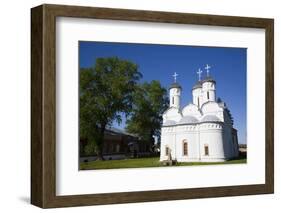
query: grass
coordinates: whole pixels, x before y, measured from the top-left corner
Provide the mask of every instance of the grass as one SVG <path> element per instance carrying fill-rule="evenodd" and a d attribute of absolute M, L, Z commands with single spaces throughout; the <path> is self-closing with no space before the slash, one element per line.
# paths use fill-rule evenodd
<path fill-rule="evenodd" d="M 162 163 L 160 162 L 159 161 L 159 157 L 151 157 L 147 158 L 138 158 L 132 159 L 116 160 L 98 161 L 84 162 L 80 163 L 80 169 L 83 170 L 88 170 L 107 169 L 111 169 L 130 168 L 134 168 L 155 167 L 163 167 Z M 179 162 L 174 166 L 189 166 L 206 165 L 227 164 L 237 164 L 246 163 L 246 158 L 242 158 L 240 159 L 236 159 L 223 162 Z"/>

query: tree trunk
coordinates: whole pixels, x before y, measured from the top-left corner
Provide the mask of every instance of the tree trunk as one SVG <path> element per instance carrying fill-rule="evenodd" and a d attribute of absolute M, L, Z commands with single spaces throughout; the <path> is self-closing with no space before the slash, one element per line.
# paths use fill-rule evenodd
<path fill-rule="evenodd" d="M 100 133 L 97 145 L 97 160 L 103 160 L 101 161 L 105 160 L 103 156 L 103 151 L 104 139 L 105 125 L 101 127 L 100 132 Z"/>
<path fill-rule="evenodd" d="M 103 149 L 97 151 L 97 160 L 105 161 L 103 160 L 105 160 L 103 156 L 102 150 Z M 99 149 L 99 148 L 98 147 L 98 149 Z"/>
<path fill-rule="evenodd" d="M 152 129 L 150 132 L 150 151 L 153 152 L 152 148 L 154 144 L 154 139 L 153 134 L 154 136 L 154 132 Z"/>

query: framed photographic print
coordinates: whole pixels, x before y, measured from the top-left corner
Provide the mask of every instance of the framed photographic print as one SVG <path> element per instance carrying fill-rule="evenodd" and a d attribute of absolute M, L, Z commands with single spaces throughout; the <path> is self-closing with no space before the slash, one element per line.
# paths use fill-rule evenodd
<path fill-rule="evenodd" d="M 274 24 L 273 19 L 162 12 L 58 5 L 42 5 L 31 9 L 31 59 L 32 105 L 31 178 L 31 203 L 42 208 L 155 201 L 273 193 L 274 187 Z"/>

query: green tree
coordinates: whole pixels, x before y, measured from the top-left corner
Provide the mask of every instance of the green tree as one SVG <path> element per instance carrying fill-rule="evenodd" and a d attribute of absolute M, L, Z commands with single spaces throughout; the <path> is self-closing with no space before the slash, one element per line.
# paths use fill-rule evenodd
<path fill-rule="evenodd" d="M 99 58 L 97 59 L 94 67 L 90 68 L 84 68 L 80 69 L 80 110 L 79 114 L 80 118 L 80 137 L 87 139 L 87 141 L 94 144 L 98 158 L 98 159 L 103 160 L 103 147 L 104 135 L 106 127 L 111 125 L 114 120 L 121 122 L 121 113 L 128 115 L 132 107 L 133 96 L 137 83 L 142 76 L 138 70 L 137 65 L 128 61 L 120 59 L 116 57 L 110 58 Z"/>
<path fill-rule="evenodd" d="M 150 83 L 146 82 L 138 86 L 134 93 L 133 98 L 133 106 L 132 111 L 129 117 L 126 122 L 127 126 L 126 125 L 126 130 L 131 133 L 136 134 L 143 140 L 151 142 L 151 146 L 154 140 L 152 136 L 156 136 L 159 138 L 161 135 L 162 113 L 166 110 L 168 106 L 168 102 L 167 93 L 166 89 L 162 87 L 159 81 L 154 80 Z"/>

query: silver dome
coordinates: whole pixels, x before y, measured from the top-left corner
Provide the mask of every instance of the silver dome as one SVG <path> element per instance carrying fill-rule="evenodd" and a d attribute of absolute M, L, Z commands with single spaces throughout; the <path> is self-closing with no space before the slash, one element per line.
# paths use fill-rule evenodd
<path fill-rule="evenodd" d="M 191 124 L 198 123 L 199 122 L 197 118 L 193 116 L 184 116 L 179 122 L 179 124 Z"/>
<path fill-rule="evenodd" d="M 213 115 L 207 115 L 203 117 L 201 121 L 204 122 L 216 122 L 221 121 L 217 116 Z"/>
<path fill-rule="evenodd" d="M 166 120 L 163 124 L 163 126 L 169 126 L 176 125 L 176 121 L 170 120 Z"/>

